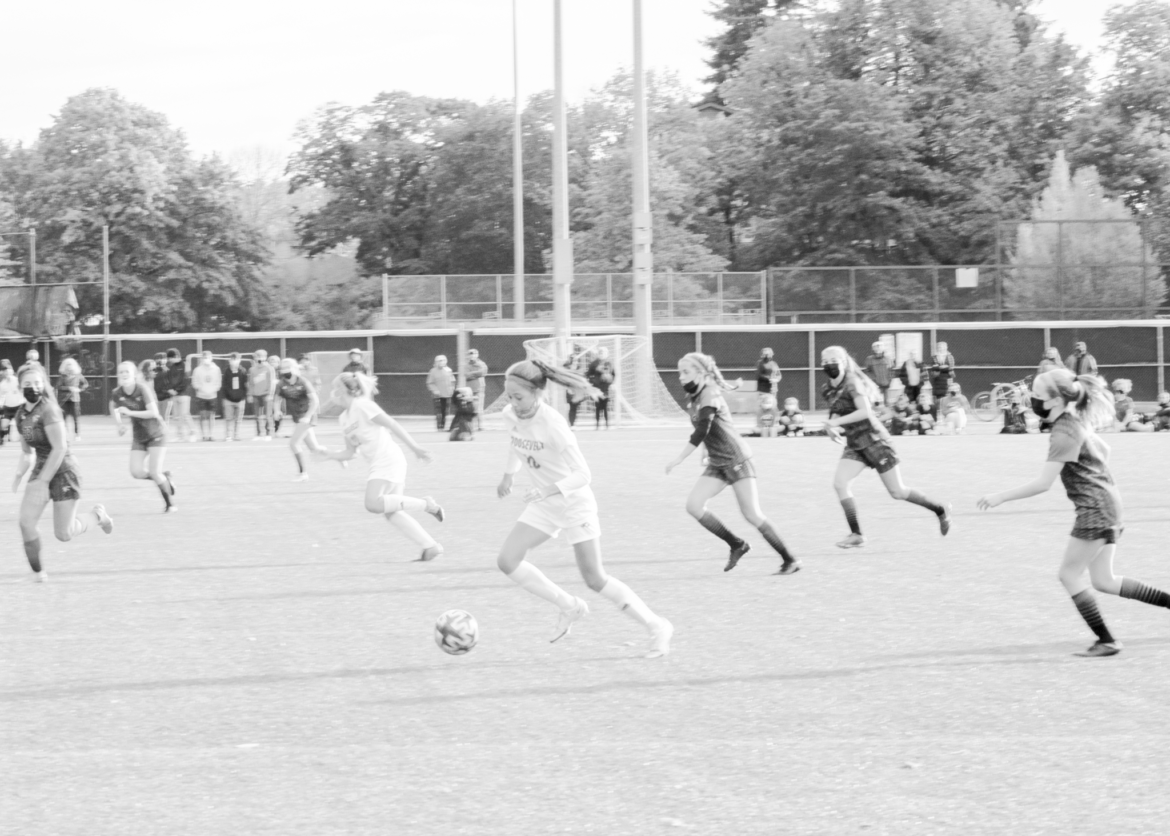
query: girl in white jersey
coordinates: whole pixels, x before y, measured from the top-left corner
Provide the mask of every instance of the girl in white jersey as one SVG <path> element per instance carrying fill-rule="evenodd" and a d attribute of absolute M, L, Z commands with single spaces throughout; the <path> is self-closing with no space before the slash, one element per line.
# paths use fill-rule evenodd
<path fill-rule="evenodd" d="M 442 554 L 443 549 L 407 511 L 427 511 L 442 523 L 445 511 L 430 497 L 419 498 L 403 496 L 407 467 L 406 458 L 394 437 L 410 448 L 418 460 L 429 462 L 432 458 L 402 427 L 373 401 L 374 384 L 372 379 L 359 373 L 344 372 L 336 378 L 333 388 L 333 401 L 344 408 L 338 420 L 347 446 L 344 451 L 322 451 L 318 457 L 345 462 L 353 458 L 359 450 L 370 466 L 365 496 L 366 511 L 382 515 L 423 549 L 419 561 L 429 561 Z"/>
<path fill-rule="evenodd" d="M 566 387 L 574 394 L 584 394 L 592 389 L 583 376 L 536 361 L 523 361 L 508 368 L 505 381 L 507 405 L 503 411 L 504 424 L 510 435 L 510 448 L 505 473 L 496 491 L 501 498 L 511 495 L 515 473 L 526 467 L 533 485 L 522 497 L 528 504 L 502 546 L 497 563 L 502 572 L 526 590 L 558 606 L 560 612 L 552 643 L 569 634 L 572 624 L 590 612 L 586 602 L 565 592 L 525 558 L 530 551 L 563 531 L 573 548 L 581 575 L 590 588 L 605 597 L 647 629 L 652 639 L 648 659 L 668 655 L 673 628 L 669 621 L 654 614 L 628 586 L 605 572 L 602 563 L 597 502 L 590 488 L 591 474 L 574 436 L 563 416 L 543 401 L 543 392 L 549 379 Z"/>

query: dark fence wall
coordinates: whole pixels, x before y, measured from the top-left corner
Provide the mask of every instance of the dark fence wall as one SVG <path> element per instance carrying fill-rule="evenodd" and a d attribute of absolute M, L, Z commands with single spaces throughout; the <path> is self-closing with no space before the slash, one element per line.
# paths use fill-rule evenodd
<path fill-rule="evenodd" d="M 745 387 L 754 390 L 754 371 L 762 348 L 771 347 L 783 373 L 779 396 L 798 398 L 803 408 L 820 404 L 820 351 L 831 345 L 844 346 L 861 364 L 876 340 L 885 334 L 921 333 L 924 351 L 929 353 L 937 342 L 946 342 L 957 363 L 957 378 L 969 397 L 997 382 L 1017 380 L 1035 372 L 1045 347 L 1054 346 L 1066 358 L 1076 341 L 1085 341 L 1107 379 L 1126 377 L 1134 381 L 1134 399 L 1151 402 L 1166 385 L 1164 333 L 1170 323 L 1155 320 L 1114 323 L 943 323 L 927 324 L 805 325 L 674 327 L 654 330 L 653 360 L 669 390 L 682 402 L 675 364 L 684 353 L 697 350 L 714 356 L 728 379 L 743 378 Z M 282 357 L 318 351 L 372 350 L 380 390 L 378 401 L 389 413 L 403 415 L 431 413 L 431 398 L 424 381 L 436 355 L 446 355 L 452 368 L 458 367 L 458 332 L 452 329 L 403 332 L 348 332 L 268 334 L 132 335 L 111 337 L 104 366 L 100 339 L 87 338 L 71 343 L 0 341 L 0 355 L 18 368 L 29 348 L 36 348 L 54 376 L 65 352 L 79 359 L 92 388 L 82 400 L 85 414 L 106 413 L 102 387 L 103 367 L 108 385 L 113 387 L 115 364 L 121 360 L 141 361 L 174 346 L 185 355 L 208 349 L 220 355 L 234 351 L 249 354 L 260 348 Z M 523 341 L 550 336 L 547 329 L 500 333 L 498 329 L 469 332 L 468 343 L 489 367 L 486 397 L 488 404 L 502 393 L 505 368 L 524 357 Z"/>

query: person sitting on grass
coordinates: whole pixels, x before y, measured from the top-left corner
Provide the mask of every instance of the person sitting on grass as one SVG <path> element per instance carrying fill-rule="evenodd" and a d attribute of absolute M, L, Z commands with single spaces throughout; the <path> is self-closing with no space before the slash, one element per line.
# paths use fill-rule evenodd
<path fill-rule="evenodd" d="M 968 400 L 962 393 L 960 384 L 952 382 L 949 387 L 947 395 L 939 403 L 940 426 L 950 427 L 953 433 L 962 434 L 966 428 L 968 412 L 972 409 Z"/>
<path fill-rule="evenodd" d="M 891 435 L 901 436 L 912 430 L 917 430 L 917 410 L 911 403 L 908 396 L 903 392 L 898 398 L 891 409 L 890 414 L 886 423 Z"/>
<path fill-rule="evenodd" d="M 804 417 L 800 409 L 798 398 L 790 397 L 785 399 L 784 406 L 778 417 L 778 422 L 787 437 L 802 437 L 804 433 Z"/>
<path fill-rule="evenodd" d="M 919 434 L 930 435 L 936 434 L 934 414 L 935 406 L 934 400 L 930 391 L 924 389 L 920 392 L 915 405 L 917 414 L 914 428 Z"/>
<path fill-rule="evenodd" d="M 1162 392 L 1158 395 L 1157 404 L 1157 409 L 1151 417 L 1151 421 L 1156 431 L 1163 431 L 1170 430 L 1170 392 Z"/>
<path fill-rule="evenodd" d="M 1113 381 L 1111 385 L 1113 395 L 1115 414 L 1115 428 L 1121 432 L 1155 432 L 1155 426 L 1151 423 L 1146 423 L 1145 417 L 1136 411 L 1134 402 L 1130 395 L 1132 388 L 1132 380 L 1119 378 Z"/>

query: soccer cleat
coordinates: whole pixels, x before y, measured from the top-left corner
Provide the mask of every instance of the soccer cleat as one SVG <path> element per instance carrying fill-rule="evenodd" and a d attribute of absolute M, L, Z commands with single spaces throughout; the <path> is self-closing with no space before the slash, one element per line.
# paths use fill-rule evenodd
<path fill-rule="evenodd" d="M 93 507 L 93 513 L 97 516 L 99 525 L 105 534 L 109 534 L 113 532 L 114 526 L 114 522 L 105 509 L 104 505 L 98 504 Z"/>
<path fill-rule="evenodd" d="M 555 643 L 570 633 L 573 623 L 579 620 L 589 613 L 588 603 L 579 598 L 574 598 L 574 606 L 567 610 L 560 610 L 554 634 L 549 643 Z"/>
<path fill-rule="evenodd" d="M 786 561 L 784 560 L 775 575 L 791 575 L 801 570 L 802 566 L 801 561 L 794 559 Z"/>
<path fill-rule="evenodd" d="M 443 547 L 436 543 L 435 545 L 424 549 L 416 562 L 429 562 L 440 556 L 444 553 Z"/>
<path fill-rule="evenodd" d="M 844 549 L 856 548 L 864 546 L 866 542 L 866 538 L 860 534 L 851 534 L 840 542 L 836 543 L 836 547 Z"/>
<path fill-rule="evenodd" d="M 741 541 L 741 544 L 730 551 L 728 561 L 723 570 L 725 572 L 731 571 L 737 565 L 741 558 L 751 550 L 751 546 L 745 541 Z"/>
<path fill-rule="evenodd" d="M 177 505 L 173 503 L 166 505 L 164 512 L 165 514 L 169 514 L 177 512 Z"/>
<path fill-rule="evenodd" d="M 1122 644 L 1116 641 L 1110 642 L 1106 642 L 1099 640 L 1086 650 L 1073 654 L 1079 657 L 1105 657 L 1119 654 L 1122 649 Z"/>
<path fill-rule="evenodd" d="M 427 504 L 426 512 L 436 518 L 439 522 L 443 522 L 445 518 L 445 513 L 443 508 L 431 497 L 424 497 Z"/>
<path fill-rule="evenodd" d="M 666 619 L 660 617 L 656 623 L 650 627 L 651 637 L 651 648 L 645 657 L 649 659 L 665 657 L 670 654 L 670 644 L 673 633 L 673 625 Z"/>
<path fill-rule="evenodd" d="M 32 578 L 33 583 L 46 583 L 48 580 L 48 576 L 46 571 L 42 570 L 33 573 Z"/>
<path fill-rule="evenodd" d="M 950 531 L 952 521 L 951 517 L 952 505 L 948 502 L 944 507 L 944 513 L 939 516 L 940 534 L 945 537 Z"/>
<path fill-rule="evenodd" d="M 309 477 L 307 473 L 302 472 L 298 474 L 294 480 L 294 482 L 303 482 L 308 481 Z"/>

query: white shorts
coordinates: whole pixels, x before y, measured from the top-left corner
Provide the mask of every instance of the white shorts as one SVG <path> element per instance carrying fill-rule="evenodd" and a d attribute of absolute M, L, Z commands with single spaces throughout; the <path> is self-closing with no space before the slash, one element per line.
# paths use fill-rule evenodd
<path fill-rule="evenodd" d="M 370 463 L 370 470 L 367 480 L 384 480 L 401 486 L 405 484 L 407 472 L 407 461 L 400 448 L 395 445 L 391 450 L 381 455 L 374 461 Z"/>
<path fill-rule="evenodd" d="M 561 532 L 565 532 L 567 542 L 571 545 L 599 538 L 601 531 L 599 519 L 596 510 L 568 515 L 562 513 L 553 506 L 546 504 L 547 500 L 528 504 L 518 521 L 547 534 L 552 538 L 557 538 Z"/>

